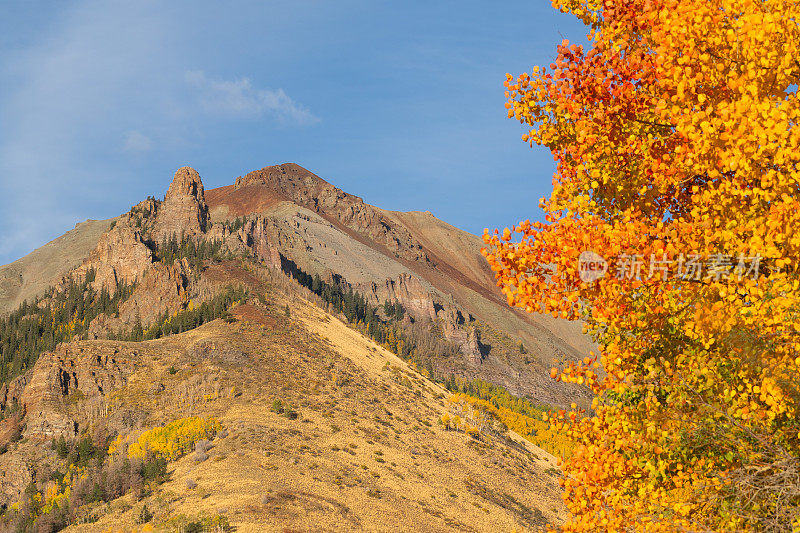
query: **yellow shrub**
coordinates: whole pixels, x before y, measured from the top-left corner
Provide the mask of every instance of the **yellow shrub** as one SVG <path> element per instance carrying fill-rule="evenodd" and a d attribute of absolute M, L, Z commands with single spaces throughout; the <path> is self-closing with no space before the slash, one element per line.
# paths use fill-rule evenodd
<path fill-rule="evenodd" d="M 188 417 L 173 421 L 166 425 L 154 428 L 145 432 L 134 442 L 128 448 L 128 456 L 144 459 L 149 452 L 167 460 L 175 460 L 191 450 L 196 442 L 202 439 L 211 438 L 223 427 L 214 417 L 205 418 L 199 417 Z M 123 440 L 113 442 L 109 449 L 109 453 L 114 453 Z"/>

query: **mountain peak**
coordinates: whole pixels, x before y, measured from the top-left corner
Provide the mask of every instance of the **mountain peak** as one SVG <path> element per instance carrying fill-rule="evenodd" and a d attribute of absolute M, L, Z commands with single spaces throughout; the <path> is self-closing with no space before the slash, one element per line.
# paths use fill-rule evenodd
<path fill-rule="evenodd" d="M 414 261 L 428 262 L 429 258 L 405 227 L 393 222 L 380 210 L 364 202 L 362 198 L 347 193 L 293 162 L 265 167 L 237 178 L 233 187 L 223 188 L 209 191 L 209 205 L 212 210 L 224 210 L 227 216 L 252 215 L 264 210 L 277 201 L 288 201 L 317 213 L 346 231 L 351 231 L 377 244 L 391 255 Z"/>
<path fill-rule="evenodd" d="M 166 200 L 176 197 L 185 196 L 191 196 L 199 202 L 205 203 L 204 194 L 204 189 L 201 178 L 197 170 L 188 166 L 184 166 L 176 171 L 174 178 L 166 194 Z"/>
<path fill-rule="evenodd" d="M 335 196 L 345 197 L 345 193 L 310 171 L 295 163 L 284 163 L 269 166 L 251 172 L 236 179 L 234 186 L 234 191 L 249 186 L 265 186 L 270 189 L 281 194 L 294 201 L 307 196 L 316 196 L 322 191 L 334 191 Z"/>
<path fill-rule="evenodd" d="M 200 175 L 194 168 L 186 166 L 177 170 L 158 213 L 156 235 L 157 239 L 168 239 L 174 234 L 178 236 L 182 234 L 191 235 L 200 234 L 206 231 L 208 222 L 208 210 L 205 199 L 204 189 Z"/>

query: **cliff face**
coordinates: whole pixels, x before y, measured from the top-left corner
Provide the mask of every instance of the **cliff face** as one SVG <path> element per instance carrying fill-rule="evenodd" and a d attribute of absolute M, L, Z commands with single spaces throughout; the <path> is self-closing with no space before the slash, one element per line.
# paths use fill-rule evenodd
<path fill-rule="evenodd" d="M 90 323 L 87 338 L 96 339 L 106 338 L 110 333 L 129 332 L 136 323 L 146 326 L 152 323 L 165 312 L 169 315 L 186 308 L 190 300 L 190 279 L 193 271 L 186 260 L 171 265 L 153 264 L 141 274 L 132 296 L 121 304 L 117 316 L 99 315 Z"/>
<path fill-rule="evenodd" d="M 186 260 L 167 265 L 159 261 L 157 253 L 159 243 L 169 241 L 172 237 L 193 239 L 199 242 L 208 228 L 208 209 L 205 203 L 203 184 L 197 171 L 189 167 L 183 167 L 176 172 L 163 202 L 150 198 L 139 203 L 116 221 L 112 228 L 102 235 L 97 244 L 80 266 L 61 279 L 60 286 L 62 290 L 69 279 L 83 279 L 93 270 L 95 274 L 93 288 L 99 292 L 104 289 L 113 296 L 122 284 L 136 286 L 132 297 L 123 302 L 116 316 L 100 315 L 91 322 L 88 334 L 90 338 L 104 338 L 108 335 L 130 330 L 137 322 L 145 326 L 165 312 L 172 314 L 186 307 L 190 300 L 189 281 L 193 274 L 192 268 Z"/>
<path fill-rule="evenodd" d="M 92 269 L 96 274 L 94 285 L 98 291 L 105 287 L 112 295 L 120 283 L 132 283 L 142 277 L 158 259 L 153 255 L 158 244 L 175 236 L 179 239 L 183 236 L 189 238 L 203 236 L 208 226 L 208 209 L 205 202 L 203 184 L 197 171 L 189 167 L 183 167 L 176 172 L 163 202 L 150 198 L 134 206 L 130 211 L 119 218 L 111 229 L 102 235 L 98 243 L 79 267 L 71 273 L 71 277 L 83 277 Z"/>
<path fill-rule="evenodd" d="M 96 274 L 94 285 L 99 291 L 104 288 L 112 294 L 116 291 L 117 286 L 122 283 L 133 283 L 150 267 L 153 261 L 152 251 L 144 244 L 141 232 L 130 224 L 130 220 L 124 218 L 101 237 L 96 247 L 89 256 L 75 273 L 79 277 L 84 277 L 92 268 Z"/>
<path fill-rule="evenodd" d="M 376 303 L 381 303 L 385 301 L 401 303 L 405 309 L 417 319 L 426 320 L 437 320 L 437 308 L 442 309 L 436 302 L 437 298 L 431 286 L 412 274 L 402 273 L 395 278 L 386 278 L 382 285 L 374 282 L 366 286 L 359 286 L 360 291 L 371 296 L 371 300 Z"/>
<path fill-rule="evenodd" d="M 17 501 L 31 482 L 48 475 L 58 460 L 50 445 L 51 439 L 62 436 L 72 441 L 93 426 L 133 427 L 144 413 L 139 409 L 126 407 L 109 416 L 112 404 L 112 394 L 126 386 L 129 378 L 140 367 L 138 363 L 139 351 L 128 346 L 96 342 L 62 344 L 52 352 L 42 354 L 28 374 L 19 377 L 0 389 L 0 402 L 5 418 L 0 421 L 0 444 L 11 449 L 0 455 L 0 503 L 9 505 Z"/>
<path fill-rule="evenodd" d="M 53 352 L 43 354 L 36 363 L 19 401 L 26 414 L 26 425 L 23 435 L 32 438 L 50 438 L 63 435 L 72 439 L 88 427 L 93 420 L 106 414 L 112 393 L 126 385 L 128 376 L 137 368 L 135 350 L 126 350 L 118 346 L 85 343 L 74 345 L 61 345 Z"/>

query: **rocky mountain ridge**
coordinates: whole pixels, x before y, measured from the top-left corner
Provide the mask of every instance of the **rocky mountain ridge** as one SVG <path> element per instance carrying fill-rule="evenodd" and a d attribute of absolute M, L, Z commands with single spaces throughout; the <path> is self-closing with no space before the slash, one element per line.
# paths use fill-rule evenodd
<path fill-rule="evenodd" d="M 148 198 L 117 219 L 112 228 L 105 232 L 80 266 L 62 278 L 57 287 L 64 287 L 68 280 L 94 274 L 93 289 L 113 293 L 120 284 L 138 283 L 131 298 L 122 303 L 115 316 L 98 315 L 87 329 L 91 339 L 118 335 L 140 324 L 145 329 L 162 315 L 172 315 L 208 298 L 215 290 L 186 259 L 167 263 L 161 257 L 169 240 L 174 245 L 203 242 L 216 243 L 219 252 L 234 257 L 253 257 L 266 266 L 282 271 L 297 271 L 333 283 L 344 282 L 377 308 L 387 303 L 402 305 L 412 322 L 430 323 L 429 329 L 453 344 L 464 359 L 438 360 L 433 366 L 441 373 L 488 379 L 518 394 L 530 395 L 544 402 L 558 404 L 575 395 L 547 379 L 548 370 L 556 361 L 584 356 L 591 344 L 579 334 L 579 326 L 510 310 L 492 284 L 492 275 L 479 253 L 480 239 L 443 224 L 431 216 L 384 212 L 335 187 L 296 164 L 282 164 L 255 171 L 237 179 L 234 185 L 205 191 L 199 172 L 189 167 L 178 169 L 163 201 Z"/>
<path fill-rule="evenodd" d="M 284 197 L 289 201 L 318 213 L 341 226 L 364 236 L 398 256 L 415 261 L 426 262 L 430 260 L 426 252 L 407 230 L 401 226 L 394 224 L 377 209 L 363 202 L 361 198 L 347 193 L 335 187 L 316 175 L 294 163 L 288 163 L 268 167 L 249 173 L 242 177 L 237 178 L 233 187 L 234 192 L 242 191 L 248 194 L 258 195 L 261 188 Z"/>

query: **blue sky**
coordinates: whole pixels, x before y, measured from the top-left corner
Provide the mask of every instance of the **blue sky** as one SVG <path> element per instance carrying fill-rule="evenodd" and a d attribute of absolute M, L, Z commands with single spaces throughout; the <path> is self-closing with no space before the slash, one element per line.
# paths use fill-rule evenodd
<path fill-rule="evenodd" d="M 288 1 L 280 2 L 128 1 L 3 2 L 0 13 L 0 264 L 11 262 L 87 219 L 115 217 L 148 195 L 163 197 L 175 170 L 185 164 L 198 168 L 207 189 L 232 183 L 237 176 L 274 163 L 296 162 L 341 188 L 379 207 L 397 210 L 428 210 L 451 224 L 480 235 L 484 227 L 505 227 L 525 218 L 539 218 L 538 198 L 549 193 L 554 165 L 549 152 L 522 144 L 523 126 L 505 117 L 503 80 L 507 71 L 516 74 L 552 61 L 560 40 L 583 41 L 587 30 L 573 18 L 553 10 L 547 2 Z"/>

